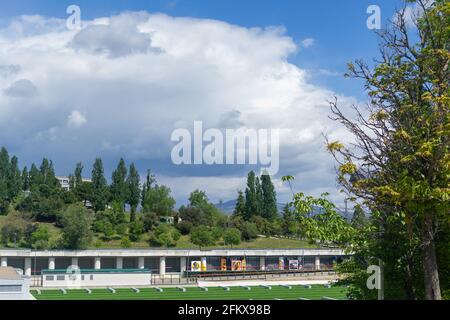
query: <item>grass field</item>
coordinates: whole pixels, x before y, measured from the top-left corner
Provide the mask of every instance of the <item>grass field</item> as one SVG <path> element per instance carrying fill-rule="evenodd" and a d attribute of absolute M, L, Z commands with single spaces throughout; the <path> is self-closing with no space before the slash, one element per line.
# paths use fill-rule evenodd
<path fill-rule="evenodd" d="M 276 285 L 270 289 L 263 287 L 251 287 L 251 291 L 241 287 L 230 287 L 229 292 L 223 288 L 215 287 L 211 287 L 206 291 L 196 287 L 186 287 L 186 293 L 177 288 L 163 288 L 163 292 L 159 292 L 154 288 L 144 288 L 138 293 L 131 289 L 116 289 L 116 293 L 112 293 L 107 289 L 92 289 L 91 294 L 87 293 L 85 289 L 69 290 L 64 294 L 58 290 L 41 290 L 41 294 L 37 294 L 37 290 L 31 290 L 31 292 L 37 300 L 271 300 L 275 299 L 290 300 L 306 299 L 313 300 L 319 300 L 325 297 L 336 299 L 345 299 L 345 289 L 340 287 L 333 287 L 329 288 L 319 285 L 314 285 L 310 288 L 296 285 L 290 288 Z"/>

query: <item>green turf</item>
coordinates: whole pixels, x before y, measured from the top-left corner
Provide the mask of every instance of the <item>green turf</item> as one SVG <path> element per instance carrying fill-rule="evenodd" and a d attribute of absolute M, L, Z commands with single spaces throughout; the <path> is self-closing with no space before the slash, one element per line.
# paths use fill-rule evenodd
<path fill-rule="evenodd" d="M 163 288 L 163 292 L 159 292 L 153 288 L 140 289 L 140 293 L 136 293 L 131 289 L 116 289 L 115 295 L 106 289 L 92 289 L 92 293 L 88 294 L 85 290 L 67 290 L 67 294 L 63 294 L 58 290 L 41 290 L 41 294 L 37 294 L 37 291 L 31 289 L 31 293 L 39 300 L 251 300 L 271 300 L 275 299 L 292 300 L 296 300 L 302 298 L 314 300 L 320 300 L 324 296 L 336 299 L 345 299 L 345 288 L 337 287 L 326 288 L 323 286 L 316 285 L 309 289 L 302 286 L 292 286 L 292 289 L 281 286 L 272 286 L 272 290 L 262 287 L 252 287 L 250 291 L 241 287 L 230 287 L 230 292 L 218 287 L 209 288 L 207 292 L 195 287 L 187 287 L 185 293 L 176 288 Z"/>

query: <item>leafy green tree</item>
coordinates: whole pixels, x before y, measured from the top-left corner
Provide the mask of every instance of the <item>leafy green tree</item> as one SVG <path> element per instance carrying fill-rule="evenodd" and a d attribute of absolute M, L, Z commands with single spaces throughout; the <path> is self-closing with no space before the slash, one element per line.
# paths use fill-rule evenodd
<path fill-rule="evenodd" d="M 35 221 L 44 222 L 56 222 L 60 211 L 65 205 L 60 188 L 51 187 L 45 184 L 42 184 L 37 187 L 34 187 L 30 194 L 21 200 L 17 205 L 17 209 L 21 211 L 31 213 Z"/>
<path fill-rule="evenodd" d="M 378 212 L 377 219 L 372 225 L 374 232 L 370 238 L 380 246 L 386 242 L 387 237 L 393 235 L 409 245 L 404 250 L 365 252 L 383 261 L 388 279 L 390 270 L 401 270 L 407 280 L 404 289 L 409 297 L 417 297 L 422 288 L 416 286 L 416 274 L 410 274 L 416 267 L 417 258 L 421 261 L 423 272 L 423 282 L 424 298 L 432 300 L 442 299 L 441 288 L 448 285 L 440 283 L 439 264 L 436 248 L 439 244 L 439 226 L 449 222 L 449 187 L 450 167 L 449 163 L 450 109 L 449 65 L 450 57 L 449 45 L 450 3 L 444 0 L 416 0 L 411 2 L 418 6 L 422 11 L 415 24 L 416 37 L 411 37 L 410 18 L 401 10 L 387 29 L 379 33 L 381 56 L 373 68 L 361 61 L 350 64 L 348 76 L 364 81 L 370 100 L 366 109 L 354 108 L 356 118 L 343 112 L 336 101 L 331 103 L 333 119 L 339 122 L 353 134 L 355 141 L 350 147 L 338 141 L 328 141 L 328 148 L 338 162 L 339 168 L 338 180 L 347 194 L 374 212 Z M 392 228 L 397 232 L 391 233 Z"/>
<path fill-rule="evenodd" d="M 94 199 L 93 183 L 92 182 L 88 182 L 86 181 L 76 186 L 75 192 L 78 199 L 78 200 L 83 202 L 86 207 L 88 201 L 92 203 L 93 203 Z"/>
<path fill-rule="evenodd" d="M 205 226 L 197 226 L 192 229 L 190 236 L 191 242 L 195 245 L 199 246 L 201 248 L 212 246 L 216 243 L 215 242 L 211 232 L 209 228 Z"/>
<path fill-rule="evenodd" d="M 152 212 L 147 212 L 142 214 L 142 220 L 144 224 L 144 230 L 147 232 L 151 231 L 161 224 L 159 223 L 159 219 L 157 214 Z"/>
<path fill-rule="evenodd" d="M 293 211 L 291 209 L 289 204 L 286 204 L 283 210 L 282 217 L 282 230 L 283 234 L 289 237 L 296 235 L 298 236 L 299 230 L 295 215 Z"/>
<path fill-rule="evenodd" d="M 140 219 L 137 219 L 129 223 L 129 237 L 131 241 L 136 242 L 140 240 L 145 231 L 144 224 Z"/>
<path fill-rule="evenodd" d="M 144 206 L 144 202 L 147 191 L 153 188 L 153 184 L 157 182 L 156 181 L 155 177 L 151 172 L 151 170 L 148 170 L 147 173 L 146 180 L 143 185 L 142 187 L 141 200 L 141 204 L 143 208 Z"/>
<path fill-rule="evenodd" d="M 204 191 L 196 190 L 190 194 L 189 200 L 190 204 L 188 205 L 192 208 L 196 208 L 200 210 L 204 223 L 211 227 L 215 225 L 220 215 L 220 211 L 216 207 L 216 206 L 209 201 L 208 197 Z"/>
<path fill-rule="evenodd" d="M 294 197 L 293 205 L 297 219 L 307 238 L 322 243 L 327 244 L 331 243 L 339 246 L 343 246 L 351 240 L 355 233 L 354 229 L 337 211 L 335 206 L 328 198 L 329 194 L 325 193 L 318 198 L 310 196 L 306 196 L 302 193 L 298 193 Z M 320 208 L 320 213 L 313 215 L 310 214 L 314 211 L 314 208 Z"/>
<path fill-rule="evenodd" d="M 182 222 L 190 223 L 192 225 L 205 225 L 207 224 L 206 217 L 205 217 L 203 212 L 200 208 L 189 206 L 181 206 L 179 209 L 179 215 L 182 220 Z"/>
<path fill-rule="evenodd" d="M 238 192 L 238 196 L 233 214 L 235 216 L 245 217 L 245 200 L 243 192 L 240 189 Z"/>
<path fill-rule="evenodd" d="M 141 194 L 140 183 L 140 177 L 138 172 L 134 164 L 131 164 L 130 167 L 129 174 L 126 180 L 127 192 L 127 202 L 131 208 L 131 221 L 135 220 L 137 206 L 138 206 Z"/>
<path fill-rule="evenodd" d="M 193 223 L 189 221 L 182 221 L 178 223 L 176 227 L 180 232 L 183 235 L 188 235 L 193 227 Z"/>
<path fill-rule="evenodd" d="M 233 245 L 239 245 L 241 242 L 241 237 L 242 237 L 241 233 L 238 229 L 234 228 L 231 228 L 226 230 L 223 236 L 224 243 L 233 247 Z"/>
<path fill-rule="evenodd" d="M 22 240 L 29 225 L 28 221 L 26 221 L 20 213 L 15 211 L 11 211 L 8 215 L 3 222 L 2 228 L 0 229 L 1 233 L 1 242 L 6 248 L 10 243 L 14 244 L 14 247 L 18 247 Z"/>
<path fill-rule="evenodd" d="M 168 187 L 161 185 L 162 186 L 156 185 L 156 186 L 148 190 L 144 200 L 144 204 L 143 208 L 144 212 L 153 212 L 161 216 L 169 216 L 172 214 L 176 202 L 170 195 L 171 191 Z"/>
<path fill-rule="evenodd" d="M 152 233 L 151 231 L 150 240 L 150 244 L 153 245 L 167 247 L 173 247 L 177 244 L 176 243 L 180 238 L 180 234 L 178 230 L 165 224 L 160 224 Z"/>
<path fill-rule="evenodd" d="M 96 212 L 104 210 L 107 203 L 108 196 L 107 189 L 107 181 L 104 175 L 103 163 L 101 159 L 97 158 L 94 163 L 92 173 L 92 195 L 91 199 L 93 207 Z"/>
<path fill-rule="evenodd" d="M 132 243 L 129 238 L 130 237 L 124 236 L 121 240 L 121 247 L 127 249 L 132 247 Z"/>
<path fill-rule="evenodd" d="M 353 217 L 352 215 L 351 223 L 354 228 L 359 229 L 363 228 L 366 224 L 367 226 L 367 218 L 364 212 L 364 211 L 360 205 L 356 205 L 354 208 Z"/>
<path fill-rule="evenodd" d="M 38 224 L 31 233 L 29 240 L 29 245 L 34 249 L 41 250 L 50 249 L 50 237 L 51 237 L 48 225 Z"/>
<path fill-rule="evenodd" d="M 71 205 L 62 213 L 62 217 L 61 221 L 62 225 L 62 243 L 65 248 L 72 249 L 86 249 L 91 244 L 93 237 L 92 226 L 93 218 L 93 214 L 88 210 L 84 207 L 79 205 Z"/>

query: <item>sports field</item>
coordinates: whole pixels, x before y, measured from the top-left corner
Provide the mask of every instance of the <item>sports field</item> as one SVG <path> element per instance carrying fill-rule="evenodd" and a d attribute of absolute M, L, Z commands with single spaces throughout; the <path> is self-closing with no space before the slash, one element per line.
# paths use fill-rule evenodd
<path fill-rule="evenodd" d="M 41 295 L 35 290 L 31 290 L 31 292 L 37 300 L 272 300 L 276 299 L 289 300 L 307 299 L 312 300 L 320 300 L 326 297 L 334 299 L 345 299 L 345 288 L 339 287 L 334 287 L 328 288 L 321 285 L 314 285 L 309 288 L 297 285 L 289 287 L 276 285 L 269 288 L 260 286 L 258 287 L 229 287 L 229 289 L 218 287 L 209 287 L 207 292 L 203 288 L 193 287 L 186 287 L 184 292 L 182 288 L 162 288 L 160 292 L 155 288 L 142 288 L 137 292 L 131 288 L 127 289 L 115 289 L 115 293 L 108 289 L 92 289 L 90 294 L 85 289 L 67 290 L 65 294 L 58 290 L 41 290 Z"/>

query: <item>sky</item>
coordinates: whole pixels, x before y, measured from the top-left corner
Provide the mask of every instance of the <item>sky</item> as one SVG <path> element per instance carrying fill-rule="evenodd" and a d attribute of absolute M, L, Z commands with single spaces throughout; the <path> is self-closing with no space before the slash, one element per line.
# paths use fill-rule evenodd
<path fill-rule="evenodd" d="M 403 6 L 402 1 L 330 0 L 312 1 L 238 0 L 180 0 L 168 1 L 122 0 L 112 1 L 20 0 L 0 3 L 0 144 L 19 157 L 20 164 L 29 166 L 33 162 L 39 163 L 43 156 L 52 159 L 58 175 L 69 175 L 79 160 L 85 165 L 84 176 L 90 176 L 91 165 L 96 157 L 102 157 L 105 167 L 105 174 L 109 178 L 120 157 L 136 164 L 142 176 L 149 168 L 155 173 L 159 182 L 169 186 L 179 205 L 184 203 L 193 189 L 206 190 L 212 202 L 227 201 L 236 198 L 237 190 L 245 188 L 245 179 L 249 170 L 260 170 L 256 165 L 175 165 L 170 157 L 174 144 L 170 137 L 175 129 L 184 128 L 192 132 L 194 121 L 202 121 L 205 128 L 234 129 L 241 127 L 256 129 L 280 129 L 280 170 L 273 177 L 280 202 L 289 201 L 290 191 L 280 180 L 283 175 L 295 175 L 295 190 L 316 196 L 328 191 L 332 200 L 342 207 L 343 197 L 336 185 L 335 164 L 325 149 L 324 134 L 343 141 L 352 141 L 347 132 L 329 119 L 328 101 L 336 97 L 344 110 L 353 104 L 363 105 L 366 98 L 361 82 L 343 77 L 348 62 L 359 58 L 370 62 L 377 57 L 377 37 L 366 25 L 368 5 L 379 5 L 383 24 L 393 17 L 395 10 Z M 66 8 L 73 4 L 81 8 L 81 29 L 71 30 L 66 27 Z"/>

